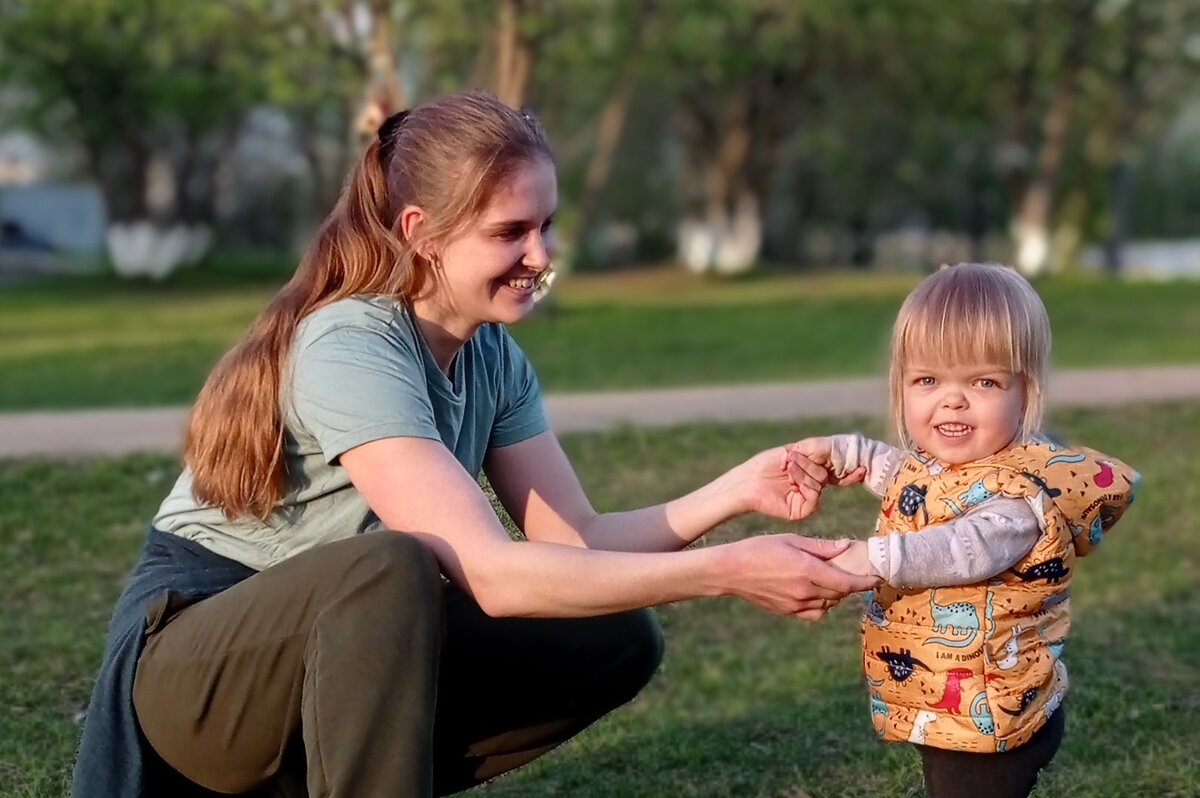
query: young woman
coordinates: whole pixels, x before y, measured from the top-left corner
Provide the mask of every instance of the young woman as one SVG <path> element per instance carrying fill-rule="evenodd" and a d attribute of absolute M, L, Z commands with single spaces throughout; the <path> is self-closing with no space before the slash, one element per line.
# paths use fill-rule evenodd
<path fill-rule="evenodd" d="M 418 796 L 462 790 L 543 754 L 637 693 L 659 664 L 663 643 L 649 606 L 702 596 L 735 595 L 775 612 L 816 620 L 838 599 L 873 582 L 826 564 L 846 546 L 792 535 L 761 536 L 719 546 L 681 550 L 712 527 L 745 512 L 797 520 L 812 512 L 828 472 L 782 447 L 761 453 L 683 498 L 637 511 L 601 514 L 593 510 L 545 417 L 535 372 L 504 328 L 530 314 L 540 282 L 551 268 L 557 191 L 552 153 L 536 120 L 484 94 L 467 92 L 425 104 L 385 121 L 295 275 L 213 372 L 196 402 L 188 433 L 184 472 L 154 519 L 145 552 L 116 608 L 75 771 L 75 796 L 170 794 L 195 786 L 237 794 L 286 778 L 305 784 L 309 796 Z M 476 481 L 482 471 L 527 540 L 511 540 Z"/>

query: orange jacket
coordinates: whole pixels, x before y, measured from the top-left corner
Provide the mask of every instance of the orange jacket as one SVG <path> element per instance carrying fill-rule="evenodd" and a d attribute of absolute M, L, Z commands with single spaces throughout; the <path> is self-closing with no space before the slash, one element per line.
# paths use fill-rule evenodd
<path fill-rule="evenodd" d="M 900 465 L 883 498 L 878 534 L 907 533 L 950 520 L 996 495 L 1028 499 L 1041 515 L 1043 532 L 1030 552 L 1012 568 L 980 584 L 929 589 L 899 589 L 885 584 L 871 594 L 863 624 L 864 668 L 870 692 L 872 721 L 881 738 L 973 752 L 1000 752 L 1025 743 L 1059 706 L 1068 687 L 1066 668 L 1059 658 L 1069 629 L 1069 589 L 1075 558 L 1091 552 L 1132 501 L 1138 474 L 1124 464 L 1093 451 L 1050 444 L 1029 444 L 1009 448 L 981 461 L 947 467 L 917 451 Z"/>

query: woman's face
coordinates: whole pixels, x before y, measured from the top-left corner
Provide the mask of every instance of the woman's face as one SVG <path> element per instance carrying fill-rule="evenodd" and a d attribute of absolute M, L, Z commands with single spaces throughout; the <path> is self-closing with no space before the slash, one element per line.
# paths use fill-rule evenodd
<path fill-rule="evenodd" d="M 535 290 L 544 273 L 551 268 L 556 249 L 551 223 L 557 207 L 557 187 L 554 166 L 545 158 L 537 158 L 518 167 L 507 184 L 499 189 L 479 216 L 440 249 L 436 291 L 429 301 L 434 316 L 450 332 L 468 337 L 480 324 L 492 322 L 511 324 L 522 320 L 533 308 Z"/>

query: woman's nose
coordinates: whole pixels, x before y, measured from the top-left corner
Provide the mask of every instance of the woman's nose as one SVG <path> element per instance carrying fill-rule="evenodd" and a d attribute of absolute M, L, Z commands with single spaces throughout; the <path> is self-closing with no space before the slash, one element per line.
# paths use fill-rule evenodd
<path fill-rule="evenodd" d="M 552 234 L 534 231 L 529 238 L 523 263 L 526 267 L 538 271 L 542 271 L 551 267 L 554 248 Z"/>

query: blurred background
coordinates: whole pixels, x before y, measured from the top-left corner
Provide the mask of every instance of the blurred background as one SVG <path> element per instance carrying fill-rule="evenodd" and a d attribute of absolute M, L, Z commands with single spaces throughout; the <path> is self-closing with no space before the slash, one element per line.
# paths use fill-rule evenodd
<path fill-rule="evenodd" d="M 75 743 L 112 605 L 143 542 L 147 522 L 179 473 L 176 430 L 209 371 L 288 276 L 316 225 L 332 207 L 348 169 L 385 115 L 446 92 L 480 87 L 539 114 L 558 153 L 563 277 L 535 314 L 511 331 L 536 366 L 546 394 L 883 375 L 888 331 L 906 292 L 940 262 L 987 258 L 1013 263 L 1031 278 L 1052 316 L 1055 368 L 1088 370 L 1143 397 L 1131 406 L 1054 410 L 1051 430 L 1127 460 L 1144 474 L 1144 492 L 1103 551 L 1080 565 L 1073 607 L 1071 733 L 1037 795 L 1060 797 L 1200 796 L 1200 402 L 1200 6 L 1190 0 L 0 0 L 0 641 L 0 796 L 52 798 L 66 794 Z M 846 601 L 821 625 L 807 625 L 718 599 L 661 608 L 670 654 L 644 695 L 544 760 L 477 792 L 488 796 L 777 796 L 783 798 L 922 796 L 920 766 L 911 750 L 874 741 L 862 683 L 855 605 Z M 759 449 L 808 435 L 858 429 L 886 437 L 884 423 L 836 408 L 828 419 L 619 428 L 564 436 L 564 445 L 598 510 L 651 505 L 692 489 Z M 43 411 L 126 408 L 134 426 L 173 417 L 154 452 L 58 457 L 76 441 L 112 440 L 110 415 L 45 415 Z M 868 535 L 879 503 L 862 491 L 840 491 L 800 531 L 825 536 Z M 720 527 L 712 541 L 797 528 L 751 515 Z M 1165 389 L 1136 366 L 1168 367 L 1192 388 L 1187 401 L 1164 401 Z M 67 446 L 10 457 L 3 447 L 37 427 Z"/>
<path fill-rule="evenodd" d="M 347 169 L 384 114 L 465 86 L 490 89 L 508 104 L 533 108 L 547 127 L 559 156 L 565 267 L 588 272 L 667 262 L 698 273 L 736 274 L 759 267 L 888 269 L 923 268 L 941 261 L 988 258 L 1014 263 L 1030 275 L 1074 269 L 1171 275 L 1200 273 L 1200 8 L 1193 0 L 905 0 L 889 3 L 823 0 L 226 0 L 220 3 L 167 0 L 3 0 L 0 33 L 0 216 L 4 220 L 0 274 L 107 268 L 161 279 L 185 265 L 254 252 L 291 260 L 336 198 Z"/>

